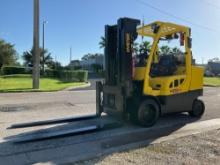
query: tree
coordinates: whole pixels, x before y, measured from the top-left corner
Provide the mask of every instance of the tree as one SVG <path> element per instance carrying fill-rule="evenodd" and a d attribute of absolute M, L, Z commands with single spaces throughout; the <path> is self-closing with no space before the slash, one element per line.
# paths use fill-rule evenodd
<path fill-rule="evenodd" d="M 216 58 L 213 58 L 207 61 L 210 62 L 220 62 L 220 59 L 218 57 L 214 57 Z"/>
<path fill-rule="evenodd" d="M 96 53 L 94 54 L 89 53 L 85 55 L 81 58 L 81 59 L 85 61 L 92 59 L 97 59 L 99 57 L 103 56 L 103 54 Z"/>
<path fill-rule="evenodd" d="M 160 51 L 160 52 L 162 55 L 166 55 L 172 53 L 172 51 L 170 47 L 166 45 L 165 46 L 161 46 Z"/>
<path fill-rule="evenodd" d="M 68 66 L 70 70 L 71 69 L 77 70 L 82 69 L 80 62 L 80 60 L 72 60 Z"/>
<path fill-rule="evenodd" d="M 99 64 L 92 64 L 91 66 L 93 70 L 97 73 L 99 73 L 102 69 L 103 71 L 103 66 Z"/>
<path fill-rule="evenodd" d="M 85 60 L 83 61 L 89 60 L 89 59 L 92 54 L 89 53 L 85 55 L 80 59 Z"/>
<path fill-rule="evenodd" d="M 139 51 L 140 53 L 145 52 L 149 52 L 150 48 L 151 50 L 151 46 L 150 42 L 146 41 L 142 42 L 139 46 Z"/>
<path fill-rule="evenodd" d="M 15 65 L 17 60 L 17 53 L 14 47 L 15 46 L 11 44 L 4 41 L 5 40 L 0 39 L 0 68 L 4 65 Z"/>
<path fill-rule="evenodd" d="M 150 48 L 151 50 L 151 46 L 150 42 L 146 41 L 145 41 L 141 43 L 140 44 L 136 42 L 134 42 L 133 46 L 133 50 L 135 55 L 139 54 L 143 54 L 145 52 L 149 52 Z"/>
<path fill-rule="evenodd" d="M 48 67 L 49 68 L 54 70 L 58 70 L 62 69 L 62 66 L 60 62 L 54 61 L 50 61 L 50 63 L 49 61 L 47 65 Z"/>
<path fill-rule="evenodd" d="M 106 41 L 104 36 L 101 36 L 101 41 L 99 43 L 100 49 L 101 49 L 105 48 L 106 44 Z"/>
<path fill-rule="evenodd" d="M 178 55 L 182 55 L 184 53 L 181 51 L 182 50 L 177 47 L 174 47 L 171 51 L 173 54 Z"/>
<path fill-rule="evenodd" d="M 51 63 L 53 60 L 51 56 L 51 53 L 47 52 L 49 51 L 45 49 L 43 54 L 43 50 L 44 49 L 40 48 L 40 62 L 41 68 L 43 68 L 43 64 L 47 66 L 47 67 L 51 66 Z M 33 66 L 33 56 L 34 52 L 33 47 L 30 51 L 26 51 L 24 52 L 22 57 L 24 61 L 24 64 L 29 66 Z M 43 57 L 44 54 L 44 59 Z"/>

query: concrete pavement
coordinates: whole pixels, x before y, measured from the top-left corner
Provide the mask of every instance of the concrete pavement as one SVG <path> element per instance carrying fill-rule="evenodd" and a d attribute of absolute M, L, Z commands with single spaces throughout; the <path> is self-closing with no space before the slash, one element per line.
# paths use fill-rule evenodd
<path fill-rule="evenodd" d="M 24 93 L 0 94 L 0 137 L 2 141 L 0 144 L 0 162 L 4 162 L 4 164 L 28 164 L 40 162 L 49 162 L 54 164 L 73 161 L 91 157 L 98 154 L 106 154 L 135 146 L 134 144 L 128 144 L 135 138 L 141 143 L 147 143 L 156 142 L 159 137 L 166 135 L 166 136 L 178 133 L 181 135 L 185 132 L 189 133 L 189 129 L 194 132 L 195 127 L 202 131 L 211 127 L 216 129 L 219 122 L 213 122 L 217 120 L 209 120 L 211 119 L 220 118 L 220 114 L 219 110 L 220 104 L 220 88 L 205 88 L 203 100 L 205 101 L 206 107 L 206 114 L 197 122 L 206 121 L 203 124 L 199 123 L 200 127 L 194 123 L 195 121 L 187 115 L 181 114 L 165 116 L 160 119 L 156 126 L 145 130 L 146 132 L 137 137 L 133 136 L 133 131 L 143 131 L 143 129 L 129 124 L 128 122 L 125 127 L 119 129 L 79 136 L 56 139 L 40 142 L 16 145 L 8 142 L 3 141 L 4 137 L 21 135 L 31 131 L 35 131 L 43 128 L 46 131 L 54 131 L 80 127 L 81 123 L 55 125 L 53 126 L 41 127 L 13 130 L 5 130 L 8 126 L 14 123 L 66 117 L 91 113 L 95 113 L 95 90 L 73 91 L 65 91 L 49 93 Z M 125 134 L 127 141 L 118 142 L 117 137 L 115 142 L 112 137 L 121 135 L 123 133 Z M 154 132 L 157 134 L 151 134 L 150 140 L 142 141 L 146 139 L 145 134 L 150 135 L 149 132 Z M 94 121 L 84 122 L 85 125 L 93 123 Z M 184 128 L 188 128 L 188 131 Z"/>

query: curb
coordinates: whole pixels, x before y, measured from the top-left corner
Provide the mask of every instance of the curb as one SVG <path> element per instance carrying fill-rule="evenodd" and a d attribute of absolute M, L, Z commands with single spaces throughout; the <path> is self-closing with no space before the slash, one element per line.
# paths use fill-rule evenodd
<path fill-rule="evenodd" d="M 76 89 L 81 89 L 86 88 L 91 86 L 91 83 L 89 81 L 87 84 L 79 86 L 73 87 L 69 87 L 63 90 L 64 91 L 70 91 Z"/>
<path fill-rule="evenodd" d="M 204 87 L 214 87 L 212 88 L 217 87 L 215 88 L 220 87 L 220 85 L 204 85 Z"/>

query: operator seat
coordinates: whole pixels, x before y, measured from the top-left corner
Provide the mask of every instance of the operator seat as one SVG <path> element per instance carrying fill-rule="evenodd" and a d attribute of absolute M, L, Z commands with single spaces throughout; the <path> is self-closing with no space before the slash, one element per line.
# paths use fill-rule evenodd
<path fill-rule="evenodd" d="M 174 74 L 177 69 L 176 60 L 174 56 L 172 55 L 162 55 L 159 60 L 158 64 L 153 64 L 151 68 L 151 76 L 155 77 L 160 76 L 169 76 L 174 75 Z"/>
<path fill-rule="evenodd" d="M 136 57 L 137 62 L 135 66 L 138 67 L 145 67 L 147 62 L 148 57 L 148 53 L 146 52 L 144 53 L 142 53 L 137 56 Z"/>

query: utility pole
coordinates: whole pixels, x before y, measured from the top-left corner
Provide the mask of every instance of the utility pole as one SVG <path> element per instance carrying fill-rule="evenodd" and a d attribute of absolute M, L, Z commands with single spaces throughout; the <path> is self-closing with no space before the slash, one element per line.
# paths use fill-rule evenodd
<path fill-rule="evenodd" d="M 47 21 L 43 21 L 43 32 L 42 41 L 42 45 L 43 51 L 42 49 L 43 53 L 43 65 L 42 63 L 43 74 L 44 76 L 45 68 L 45 26 L 48 22 Z"/>
<path fill-rule="evenodd" d="M 72 57 L 72 47 L 70 47 L 70 63 L 71 65 Z"/>
<path fill-rule="evenodd" d="M 69 66 L 70 64 L 70 69 L 72 69 L 71 60 L 72 62 L 72 47 L 70 47 L 70 59 Z"/>
<path fill-rule="evenodd" d="M 55 70 L 57 70 L 57 55 L 55 55 Z"/>
<path fill-rule="evenodd" d="M 143 32 L 144 34 L 144 28 L 143 30 L 144 24 L 144 17 L 143 15 L 142 26 L 142 42 L 143 44 L 144 37 Z"/>
<path fill-rule="evenodd" d="M 32 75 L 33 79 L 33 89 L 39 89 L 39 85 L 40 71 L 39 64 L 40 66 L 40 58 L 39 41 L 39 9 L 40 11 L 39 6 L 39 0 L 34 0 L 34 31 L 33 46 L 34 50 L 33 61 L 33 71 Z"/>

